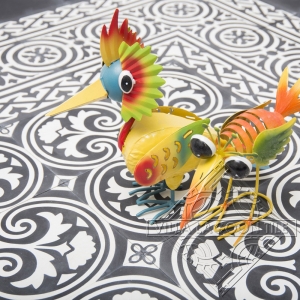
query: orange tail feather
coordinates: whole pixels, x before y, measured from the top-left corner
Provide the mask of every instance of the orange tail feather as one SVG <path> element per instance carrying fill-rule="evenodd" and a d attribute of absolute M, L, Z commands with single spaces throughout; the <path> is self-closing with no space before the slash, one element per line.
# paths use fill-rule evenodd
<path fill-rule="evenodd" d="M 283 72 L 279 81 L 278 86 L 276 98 L 276 102 L 275 111 L 279 113 L 284 117 L 288 116 L 294 113 L 300 112 L 300 101 L 299 97 L 300 91 L 300 79 L 297 80 L 297 81 L 289 91 L 288 88 L 288 68 L 286 68 Z"/>

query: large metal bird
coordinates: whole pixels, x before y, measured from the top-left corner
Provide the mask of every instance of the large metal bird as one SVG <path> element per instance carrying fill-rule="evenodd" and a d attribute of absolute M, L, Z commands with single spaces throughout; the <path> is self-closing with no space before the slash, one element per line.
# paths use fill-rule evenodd
<path fill-rule="evenodd" d="M 208 124 L 209 120 L 202 120 L 192 113 L 185 110 L 173 107 L 159 107 L 155 99 L 163 96 L 158 88 L 166 82 L 158 75 L 162 69 L 161 65 L 155 64 L 157 57 L 151 53 L 150 46 L 145 47 L 128 26 L 128 19 L 124 20 L 119 28 L 118 23 L 118 9 L 113 16 L 109 30 L 103 25 L 100 41 L 100 51 L 103 62 L 100 72 L 100 78 L 96 81 L 47 114 L 49 117 L 95 101 L 108 98 L 121 103 L 121 114 L 125 123 L 120 132 L 118 140 L 118 144 L 129 170 L 134 176 L 137 183 L 151 188 L 141 188 L 135 191 L 146 191 L 144 195 L 137 200 L 137 205 L 150 204 L 148 208 L 139 213 L 139 215 L 154 210 L 160 209 L 159 213 L 154 217 L 151 223 L 171 210 L 178 204 L 185 201 L 174 199 L 174 190 L 178 188 L 185 173 L 196 169 L 199 162 L 198 158 L 192 154 L 190 147 L 191 137 L 196 134 L 202 135 L 204 128 L 201 124 Z M 171 200 L 148 200 L 150 196 L 161 193 L 167 186 L 171 191 Z"/>

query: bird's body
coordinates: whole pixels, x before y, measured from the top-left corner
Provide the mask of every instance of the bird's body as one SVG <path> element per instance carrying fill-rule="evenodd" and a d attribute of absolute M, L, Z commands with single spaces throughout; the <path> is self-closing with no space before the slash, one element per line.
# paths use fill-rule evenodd
<path fill-rule="evenodd" d="M 179 108 L 161 107 L 154 111 L 151 117 L 144 117 L 140 122 L 133 122 L 128 134 L 122 144 L 122 153 L 129 171 L 134 175 L 135 179 L 140 185 L 147 186 L 153 185 L 163 180 L 165 180 L 168 187 L 173 190 L 179 186 L 185 173 L 192 171 L 197 167 L 199 161 L 192 153 L 189 146 L 191 136 L 194 134 L 202 134 L 203 128 L 201 125 L 204 121 L 199 118 L 195 115 Z"/>
<path fill-rule="evenodd" d="M 223 125 L 220 134 L 223 139 L 227 140 L 232 137 L 232 134 L 236 134 L 237 138 L 232 141 L 234 146 L 234 151 L 241 153 L 251 153 L 256 139 L 259 134 L 267 129 L 271 129 L 276 128 L 284 124 L 285 121 L 282 115 L 275 111 L 273 112 L 261 108 L 245 110 L 240 113 Z"/>

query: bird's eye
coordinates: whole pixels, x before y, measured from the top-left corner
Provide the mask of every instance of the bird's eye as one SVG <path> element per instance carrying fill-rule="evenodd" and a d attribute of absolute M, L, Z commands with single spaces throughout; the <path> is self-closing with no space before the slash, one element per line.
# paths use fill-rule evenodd
<path fill-rule="evenodd" d="M 119 85 L 121 89 L 124 93 L 130 93 L 132 90 L 135 83 L 135 81 L 132 75 L 129 71 L 125 70 L 121 72 L 119 76 Z"/>
<path fill-rule="evenodd" d="M 250 161 L 247 158 L 239 156 L 234 156 L 227 158 L 225 161 L 225 167 L 227 171 L 228 174 L 235 179 L 242 179 L 248 176 L 252 169 L 252 165 Z"/>
<path fill-rule="evenodd" d="M 194 134 L 191 139 L 190 146 L 192 152 L 195 156 L 203 158 L 208 158 L 213 156 L 216 152 L 216 148 L 213 142 L 206 137 L 198 134 Z"/>

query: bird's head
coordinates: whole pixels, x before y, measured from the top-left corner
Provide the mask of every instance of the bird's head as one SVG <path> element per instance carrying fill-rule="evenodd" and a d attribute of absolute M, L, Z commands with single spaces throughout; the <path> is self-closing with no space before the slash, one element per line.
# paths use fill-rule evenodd
<path fill-rule="evenodd" d="M 92 102 L 98 100 L 109 98 L 122 104 L 121 113 L 123 120 L 127 121 L 131 118 L 139 120 L 145 115 L 150 116 L 152 112 L 158 105 L 155 99 L 163 97 L 158 88 L 166 82 L 158 76 L 162 68 L 160 65 L 155 64 L 156 56 L 151 53 L 151 47 L 142 45 L 140 38 L 137 38 L 136 33 L 131 30 L 128 26 L 128 21 L 126 18 L 120 27 L 118 25 L 118 9 L 116 9 L 108 31 L 104 24 L 100 39 L 100 51 L 103 61 L 100 73 L 100 79 L 93 83 L 47 114 L 48 116 L 52 116 Z"/>
<path fill-rule="evenodd" d="M 180 226 L 181 229 L 192 219 L 197 216 L 197 212 L 207 205 L 207 201 L 225 173 L 234 179 L 242 179 L 248 176 L 252 168 L 252 156 L 256 155 L 250 152 L 250 154 L 235 152 L 235 147 L 232 141 L 237 137 L 233 133 L 229 138 L 225 135 L 220 135 L 219 128 L 210 128 L 205 124 L 202 125 L 207 126 L 202 136 L 197 134 L 191 137 L 190 147 L 193 154 L 200 159 L 192 180 L 190 189 L 186 197 L 186 201 Z"/>

